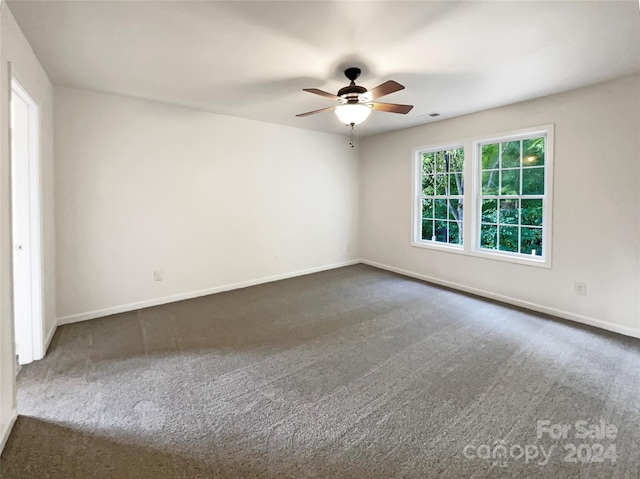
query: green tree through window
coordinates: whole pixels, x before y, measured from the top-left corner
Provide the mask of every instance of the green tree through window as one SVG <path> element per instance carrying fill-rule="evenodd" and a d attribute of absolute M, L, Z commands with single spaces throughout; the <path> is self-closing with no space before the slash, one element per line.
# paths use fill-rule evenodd
<path fill-rule="evenodd" d="M 464 184 L 464 148 L 454 148 L 443 150 L 421 152 L 421 186 L 422 190 L 421 199 L 421 239 L 425 241 L 461 245 L 463 241 L 463 206 Z"/>
<path fill-rule="evenodd" d="M 413 150 L 413 221 L 411 246 L 540 267 L 550 268 L 552 256 L 553 190 L 553 164 L 554 124 L 549 124 L 480 137 L 461 139 L 443 146 L 424 146 Z"/>
<path fill-rule="evenodd" d="M 545 189 L 545 136 L 509 141 L 481 144 L 481 221 L 479 227 L 480 248 L 528 255 L 543 256 L 543 236 Z"/>

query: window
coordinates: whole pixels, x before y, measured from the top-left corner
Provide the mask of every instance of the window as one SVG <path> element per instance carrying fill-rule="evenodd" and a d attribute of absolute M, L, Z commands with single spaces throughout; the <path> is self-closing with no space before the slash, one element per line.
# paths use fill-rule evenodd
<path fill-rule="evenodd" d="M 420 192 L 417 205 L 419 228 L 419 234 L 414 237 L 414 242 L 437 243 L 448 245 L 462 245 L 463 241 L 464 170 L 464 147 L 427 150 L 417 152 L 417 162 L 416 169 L 420 171 L 416 178 Z"/>
<path fill-rule="evenodd" d="M 475 222 L 476 248 L 478 252 L 504 254 L 515 258 L 545 261 L 550 235 L 544 232 L 551 227 L 546 220 L 549 198 L 546 185 L 549 184 L 548 129 L 517 135 L 505 135 L 504 137 L 476 143 L 476 155 L 479 173 L 476 187 L 479 207 Z"/>
<path fill-rule="evenodd" d="M 455 146 L 423 148 L 414 150 L 414 182 L 415 188 L 412 245 L 531 265 L 550 267 L 551 251 L 551 225 L 553 124 L 542 127 L 516 131 L 490 137 L 464 141 Z M 465 154 L 472 154 L 472 161 L 465 162 Z M 466 192 L 464 177 L 468 179 Z M 465 203 L 468 211 L 463 215 Z"/>

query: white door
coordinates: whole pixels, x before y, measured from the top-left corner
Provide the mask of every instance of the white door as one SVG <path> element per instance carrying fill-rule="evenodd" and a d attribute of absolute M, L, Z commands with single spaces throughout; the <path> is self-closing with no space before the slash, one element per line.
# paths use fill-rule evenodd
<path fill-rule="evenodd" d="M 13 255 L 14 311 L 16 350 L 21 365 L 43 357 L 42 328 L 40 238 L 39 185 L 38 151 L 39 141 L 37 105 L 24 89 L 14 80 L 12 84 L 11 111 L 11 147 Z"/>

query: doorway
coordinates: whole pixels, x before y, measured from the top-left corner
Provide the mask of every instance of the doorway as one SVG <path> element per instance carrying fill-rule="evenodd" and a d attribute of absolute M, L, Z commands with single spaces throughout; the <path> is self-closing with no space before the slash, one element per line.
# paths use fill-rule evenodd
<path fill-rule="evenodd" d="M 43 330 L 41 236 L 40 193 L 39 146 L 39 109 L 37 104 L 14 77 L 11 84 L 11 165 L 12 209 L 14 312 L 14 324 L 16 352 L 20 366 L 44 357 Z"/>

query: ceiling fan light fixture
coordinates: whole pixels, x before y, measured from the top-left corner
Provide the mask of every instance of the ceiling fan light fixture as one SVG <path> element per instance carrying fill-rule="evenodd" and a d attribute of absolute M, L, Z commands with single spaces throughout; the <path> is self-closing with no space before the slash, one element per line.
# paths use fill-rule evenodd
<path fill-rule="evenodd" d="M 343 124 L 350 125 L 356 125 L 365 121 L 371 112 L 371 105 L 363 104 L 357 104 L 346 104 L 338 106 L 334 110 L 336 115 Z"/>

